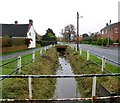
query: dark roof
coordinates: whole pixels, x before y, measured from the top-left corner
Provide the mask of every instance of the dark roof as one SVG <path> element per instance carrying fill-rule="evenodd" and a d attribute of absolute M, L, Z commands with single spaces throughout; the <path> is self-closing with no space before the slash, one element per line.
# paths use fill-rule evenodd
<path fill-rule="evenodd" d="M 119 25 L 117 24 L 120 23 L 120 22 L 117 22 L 118 23 L 113 23 L 113 24 L 106 26 L 102 29 L 101 30 L 109 29 L 115 26 L 115 25 Z"/>
<path fill-rule="evenodd" d="M 27 33 L 29 28 L 29 24 L 0 24 L 0 36 L 9 35 L 11 37 L 27 37 Z"/>

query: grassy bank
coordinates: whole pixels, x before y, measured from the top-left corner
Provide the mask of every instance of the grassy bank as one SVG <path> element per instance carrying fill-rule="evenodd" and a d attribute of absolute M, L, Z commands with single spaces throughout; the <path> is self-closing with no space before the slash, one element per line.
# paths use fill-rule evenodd
<path fill-rule="evenodd" d="M 8 74 L 12 72 L 13 70 L 17 68 L 17 66 L 18 60 L 15 61 L 10 63 L 4 66 L 2 66 L 2 74 Z M 32 60 L 32 53 L 31 53 L 21 56 L 21 65 L 23 65 L 31 60 Z M 14 60 L 18 58 L 16 57 L 14 58 L 12 58 L 7 60 L 3 60 L 2 63 L 3 64 Z M 40 54 L 38 50 L 36 53 L 35 51 L 35 57 L 39 57 Z"/>
<path fill-rule="evenodd" d="M 41 75 L 45 74 L 43 75 L 52 75 L 56 73 L 58 63 L 58 59 L 57 52 L 55 48 L 50 48 L 50 49 L 46 51 L 48 52 L 41 57 L 37 56 L 37 58 L 34 63 L 31 63 L 22 68 L 22 70 L 20 74 L 21 75 L 29 75 L 27 74 L 33 75 L 37 75 L 37 74 Z M 23 99 L 28 98 L 29 93 L 28 92 L 28 79 L 4 79 L 2 82 L 2 98 L 14 98 L 18 99 L 16 98 Z M 52 79 L 48 78 L 44 79 L 38 78 L 40 79 L 32 79 L 32 86 L 33 98 L 37 99 L 40 98 L 38 99 L 52 98 L 52 95 L 53 97 L 56 81 L 56 79 Z"/>
<path fill-rule="evenodd" d="M 97 65 L 90 61 L 87 61 L 85 57 L 79 55 L 79 52 L 77 52 L 71 48 L 69 46 L 66 51 L 67 57 L 67 58 L 71 64 L 71 65 L 73 69 L 74 74 L 99 74 L 103 73 L 101 71 L 101 67 L 97 66 Z M 119 79 L 115 77 L 100 77 L 98 78 L 97 79 L 97 97 L 99 94 L 99 88 L 100 84 L 104 84 L 102 85 L 108 88 L 107 89 L 111 92 L 113 92 L 120 93 Z M 80 92 L 81 97 L 91 97 L 92 91 L 92 78 L 79 78 L 77 79 L 76 79 L 78 83 L 78 87 Z"/>
<path fill-rule="evenodd" d="M 106 62 L 106 70 L 110 71 L 108 72 L 116 73 L 120 73 L 120 67 L 119 67 L 108 62 Z M 91 54 L 90 55 L 90 60 L 94 61 L 99 65 L 101 66 L 102 65 L 102 61 L 100 57 L 99 59 L 98 57 Z M 87 52 L 86 51 L 82 51 L 82 56 L 85 58 L 87 56 Z"/>

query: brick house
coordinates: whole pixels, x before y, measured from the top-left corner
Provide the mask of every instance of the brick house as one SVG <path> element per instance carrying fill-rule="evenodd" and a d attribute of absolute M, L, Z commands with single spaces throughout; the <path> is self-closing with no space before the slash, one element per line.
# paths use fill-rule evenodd
<path fill-rule="evenodd" d="M 113 41 L 119 40 L 120 43 L 120 22 L 115 23 L 110 25 L 106 24 L 106 26 L 102 29 L 100 31 L 100 38 L 110 38 L 111 40 L 115 40 Z"/>

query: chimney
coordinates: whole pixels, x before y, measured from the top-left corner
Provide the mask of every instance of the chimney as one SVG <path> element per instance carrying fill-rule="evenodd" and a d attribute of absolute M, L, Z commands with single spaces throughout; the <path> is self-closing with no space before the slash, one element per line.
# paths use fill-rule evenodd
<path fill-rule="evenodd" d="M 18 21 L 13 22 L 17 25 L 18 23 Z"/>
<path fill-rule="evenodd" d="M 108 26 L 108 23 L 106 23 L 106 26 Z"/>
<path fill-rule="evenodd" d="M 31 18 L 29 21 L 29 26 L 33 26 L 33 20 Z"/>

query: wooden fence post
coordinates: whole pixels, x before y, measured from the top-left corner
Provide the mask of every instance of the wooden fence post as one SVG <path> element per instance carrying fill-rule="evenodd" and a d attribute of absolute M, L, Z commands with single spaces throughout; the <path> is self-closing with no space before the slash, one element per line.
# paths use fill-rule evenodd
<path fill-rule="evenodd" d="M 93 78 L 92 91 L 92 103 L 95 103 L 96 93 L 96 76 L 93 77 Z"/>
<path fill-rule="evenodd" d="M 82 54 L 82 49 L 80 47 L 80 57 Z"/>
<path fill-rule="evenodd" d="M 18 73 L 22 72 L 21 71 L 21 56 L 18 56 L 18 63 L 17 67 L 18 69 Z"/>
<path fill-rule="evenodd" d="M 77 52 L 77 48 L 76 46 L 76 50 Z"/>
<path fill-rule="evenodd" d="M 72 47 L 74 51 L 74 46 L 72 46 Z"/>
<path fill-rule="evenodd" d="M 87 62 L 89 59 L 89 50 L 87 50 Z"/>
<path fill-rule="evenodd" d="M 34 64 L 35 58 L 35 51 L 33 51 L 32 57 L 32 61 Z"/>
<path fill-rule="evenodd" d="M 46 45 L 44 48 L 45 54 L 46 52 Z"/>
<path fill-rule="evenodd" d="M 42 50 L 40 50 L 40 56 L 42 56 Z"/>
<path fill-rule="evenodd" d="M 104 71 L 105 67 L 106 58 L 103 56 L 102 59 L 102 73 Z"/>
<path fill-rule="evenodd" d="M 29 77 L 28 76 L 28 80 L 29 92 L 29 98 L 31 101 L 32 97 L 32 85 L 31 81 L 33 81 L 31 79 L 33 78 Z"/>

